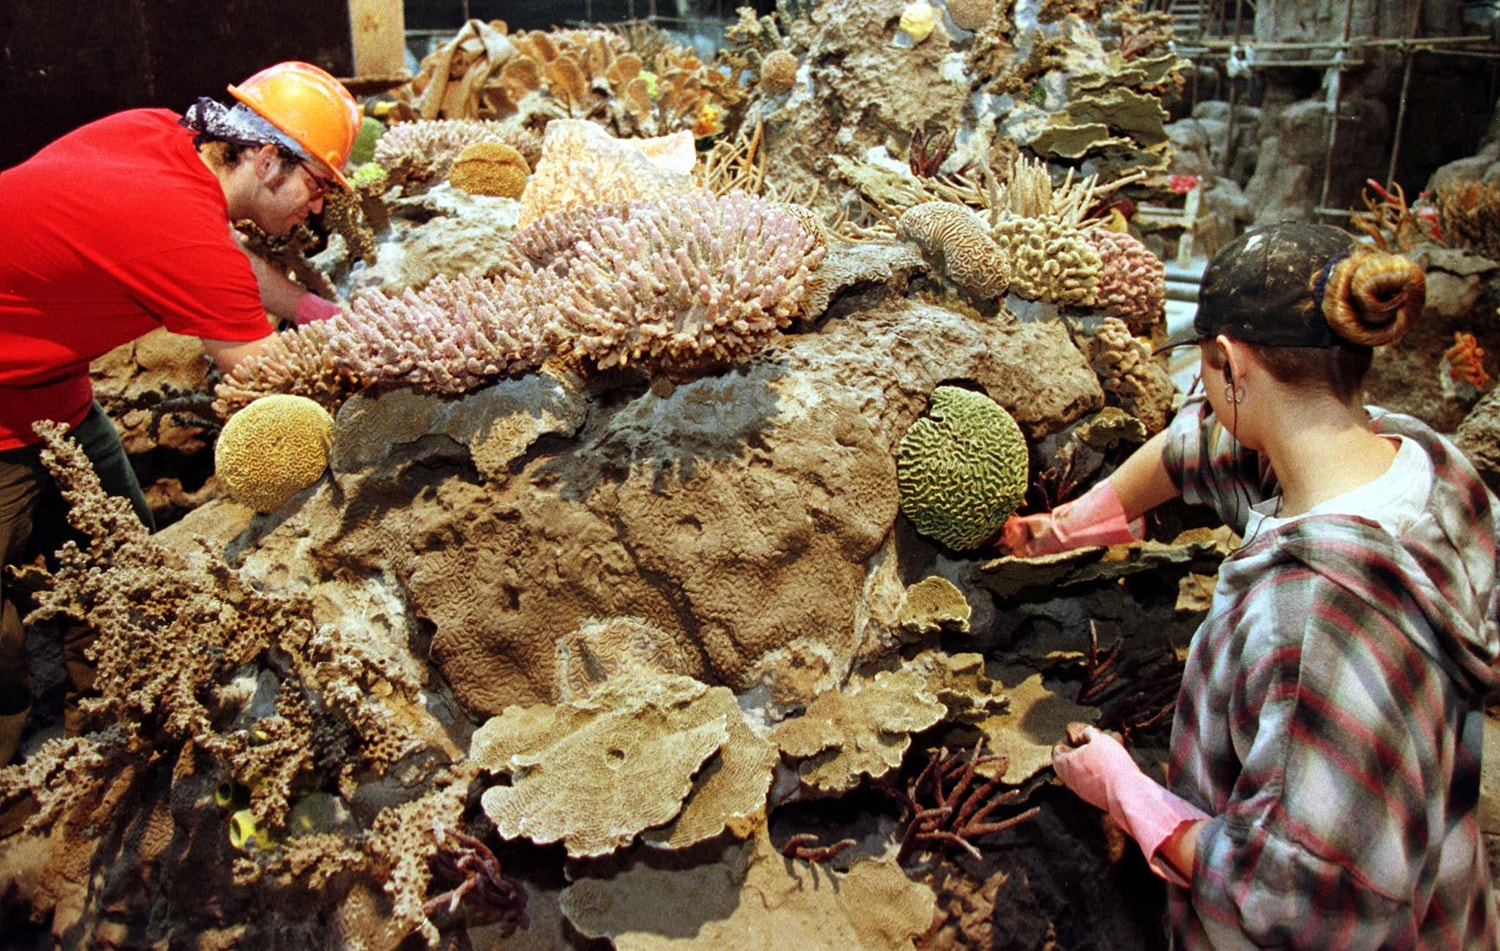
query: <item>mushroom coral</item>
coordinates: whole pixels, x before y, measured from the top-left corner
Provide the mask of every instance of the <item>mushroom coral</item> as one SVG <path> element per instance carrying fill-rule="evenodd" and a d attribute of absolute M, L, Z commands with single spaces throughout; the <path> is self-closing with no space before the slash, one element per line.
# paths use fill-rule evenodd
<path fill-rule="evenodd" d="M 918 532 L 957 550 L 972 549 L 994 535 L 1023 500 L 1028 484 L 1028 454 L 1025 438 L 1015 420 L 1006 410 L 983 394 L 953 386 L 938 386 L 931 395 L 928 415 L 914 421 L 900 441 L 897 459 L 901 509 Z"/>

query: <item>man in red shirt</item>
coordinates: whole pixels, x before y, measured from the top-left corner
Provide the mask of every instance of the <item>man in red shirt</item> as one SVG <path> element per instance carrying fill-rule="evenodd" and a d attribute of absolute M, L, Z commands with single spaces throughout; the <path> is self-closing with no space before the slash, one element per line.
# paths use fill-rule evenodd
<path fill-rule="evenodd" d="M 49 419 L 67 424 L 94 464 L 107 491 L 128 498 L 144 523 L 152 527 L 151 513 L 113 427 L 92 397 L 90 361 L 159 327 L 201 338 L 207 353 L 223 371 L 260 350 L 273 331 L 266 312 L 303 323 L 333 316 L 339 306 L 318 297 L 240 248 L 231 223 L 248 219 L 270 234 L 283 235 L 321 209 L 327 188 L 348 186 L 341 172 L 361 122 L 358 104 L 332 76 L 310 64 L 281 62 L 228 89 L 239 102 L 231 107 L 203 98 L 183 116 L 158 108 L 125 111 L 83 126 L 0 175 L 0 410 L 0 556 L 6 566 L 23 561 L 35 536 L 47 539 L 62 511 L 44 503 L 52 484 L 40 462 L 34 422 Z M 0 572 L 0 766 L 13 758 L 31 702 L 24 633 L 16 606 L 6 599 Z M 77 655 L 68 663 L 76 689 L 85 689 L 92 675 Z"/>

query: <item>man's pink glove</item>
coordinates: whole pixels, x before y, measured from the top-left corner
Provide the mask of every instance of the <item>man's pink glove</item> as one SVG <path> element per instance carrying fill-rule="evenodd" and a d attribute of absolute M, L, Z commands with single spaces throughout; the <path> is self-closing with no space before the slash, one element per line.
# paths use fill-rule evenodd
<path fill-rule="evenodd" d="M 1118 825 L 1135 839 L 1154 871 L 1169 882 L 1184 886 L 1190 884 L 1157 854 L 1163 844 L 1182 824 L 1209 819 L 1208 815 L 1146 776 L 1116 738 L 1088 725 L 1081 732 L 1081 744 L 1071 747 L 1059 743 L 1053 750 L 1053 768 L 1062 782 L 1078 796 L 1096 807 L 1106 810 Z"/>
<path fill-rule="evenodd" d="M 316 294 L 309 292 L 299 298 L 292 315 L 295 324 L 301 326 L 314 322 L 328 319 L 341 312 L 342 308 L 337 303 L 327 300 Z"/>
<path fill-rule="evenodd" d="M 1064 503 L 1048 513 L 1024 516 L 1012 516 L 1003 527 L 1002 536 L 1006 548 L 1017 556 L 1036 557 L 1088 546 L 1105 546 L 1141 540 L 1144 536 L 1144 519 L 1129 521 L 1111 480 L 1106 479 L 1072 502 Z"/>

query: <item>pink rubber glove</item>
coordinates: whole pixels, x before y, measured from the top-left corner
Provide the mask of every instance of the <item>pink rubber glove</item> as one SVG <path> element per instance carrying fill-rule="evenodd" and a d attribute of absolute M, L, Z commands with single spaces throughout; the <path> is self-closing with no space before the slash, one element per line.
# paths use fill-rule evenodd
<path fill-rule="evenodd" d="M 336 303 L 325 299 L 316 294 L 309 292 L 299 298 L 292 315 L 295 324 L 301 326 L 314 322 L 328 319 L 341 312 L 342 308 Z"/>
<path fill-rule="evenodd" d="M 1108 812 L 1115 822 L 1137 842 L 1154 872 L 1168 881 L 1181 886 L 1190 884 L 1157 854 L 1164 842 L 1184 824 L 1209 819 L 1208 815 L 1145 775 L 1118 740 L 1094 727 L 1088 726 L 1081 731 L 1081 743 L 1072 747 L 1059 743 L 1053 750 L 1053 768 L 1062 782 L 1082 799 Z"/>
<path fill-rule="evenodd" d="M 1050 512 L 1025 516 L 1012 516 L 1002 529 L 1003 544 L 1014 554 L 1023 557 L 1036 557 L 1083 547 L 1121 544 L 1141 540 L 1144 536 L 1144 518 L 1129 521 L 1111 480 L 1106 479 L 1075 500 L 1059 506 Z"/>

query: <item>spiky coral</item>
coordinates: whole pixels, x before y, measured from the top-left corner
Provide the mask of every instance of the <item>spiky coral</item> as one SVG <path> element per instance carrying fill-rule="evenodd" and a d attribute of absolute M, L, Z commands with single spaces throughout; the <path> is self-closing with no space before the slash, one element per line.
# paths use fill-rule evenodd
<path fill-rule="evenodd" d="M 260 353 L 244 360 L 228 373 L 216 388 L 213 410 L 225 419 L 260 396 L 276 393 L 284 393 L 309 397 L 333 413 L 363 384 L 356 376 L 333 362 L 329 347 L 330 336 L 336 328 L 344 326 L 344 316 L 336 316 L 330 320 L 308 324 L 298 329 L 281 332 L 269 341 Z"/>
<path fill-rule="evenodd" d="M 484 278 L 460 277 L 450 280 L 440 275 L 420 291 L 407 290 L 399 298 L 373 292 L 357 299 L 330 335 L 327 346 L 335 365 L 360 382 L 408 385 L 443 393 L 462 393 L 502 376 L 539 366 L 544 354 L 539 314 L 548 304 L 549 294 L 534 281 L 497 282 Z"/>
<path fill-rule="evenodd" d="M 1099 229 L 1092 229 L 1081 233 L 1084 240 L 1098 253 L 1101 263 L 1096 306 L 1107 315 L 1121 319 L 1135 336 L 1149 337 L 1154 327 L 1164 319 L 1166 289 L 1165 266 L 1142 242 L 1130 235 Z"/>
<path fill-rule="evenodd" d="M 555 262 L 550 272 L 559 276 L 556 299 L 560 320 L 547 328 L 552 346 L 560 353 L 575 352 L 595 361 L 601 368 L 639 364 L 668 373 L 691 372 L 761 350 L 799 311 L 808 290 L 809 276 L 822 260 L 822 250 L 796 220 L 760 199 L 737 194 L 719 198 L 694 194 L 653 202 L 632 203 L 623 215 L 601 215 L 588 223 L 585 238 L 574 244 L 572 254 Z"/>

